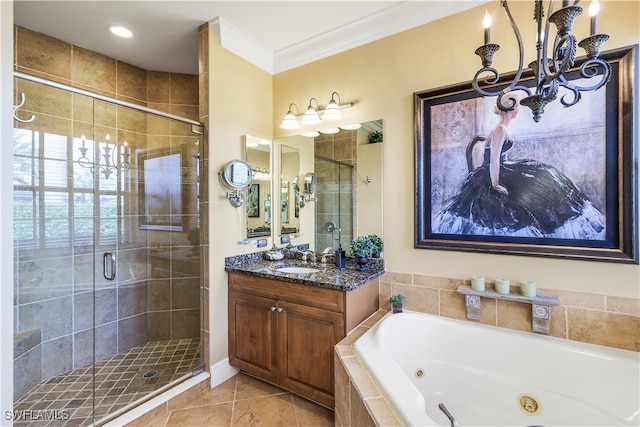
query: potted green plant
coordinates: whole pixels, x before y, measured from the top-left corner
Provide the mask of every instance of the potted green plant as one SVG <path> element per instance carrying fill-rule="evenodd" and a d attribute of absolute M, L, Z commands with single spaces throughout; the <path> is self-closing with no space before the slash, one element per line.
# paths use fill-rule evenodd
<path fill-rule="evenodd" d="M 373 248 L 372 255 L 375 258 L 379 258 L 383 250 L 383 241 L 379 236 L 375 234 L 372 234 L 367 236 L 369 239 Z"/>
<path fill-rule="evenodd" d="M 350 245 L 351 253 L 360 267 L 359 269 L 362 271 L 367 271 L 367 264 L 369 259 L 373 254 L 374 247 L 369 237 L 370 236 L 358 236 L 352 240 Z"/>
<path fill-rule="evenodd" d="M 379 143 L 383 142 L 383 133 L 380 131 L 373 131 L 369 134 L 368 138 L 368 142 L 371 143 Z"/>
<path fill-rule="evenodd" d="M 393 313 L 399 313 L 403 312 L 403 303 L 405 299 L 405 295 L 399 294 L 390 297 L 390 302 L 392 306 Z"/>

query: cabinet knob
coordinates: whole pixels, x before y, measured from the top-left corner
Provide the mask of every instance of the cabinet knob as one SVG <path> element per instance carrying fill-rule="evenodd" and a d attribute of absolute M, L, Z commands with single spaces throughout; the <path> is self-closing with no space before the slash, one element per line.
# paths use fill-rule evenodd
<path fill-rule="evenodd" d="M 271 307 L 270 308 L 270 309 L 272 312 L 276 310 L 276 308 L 277 307 L 273 306 Z"/>
<path fill-rule="evenodd" d="M 280 307 L 279 306 L 278 311 L 280 313 L 284 311 L 284 308 Z"/>

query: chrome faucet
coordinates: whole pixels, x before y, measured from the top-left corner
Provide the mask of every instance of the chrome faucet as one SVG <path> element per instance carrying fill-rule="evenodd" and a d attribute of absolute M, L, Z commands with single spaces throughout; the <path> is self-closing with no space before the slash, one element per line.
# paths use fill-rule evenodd
<path fill-rule="evenodd" d="M 451 414 L 443 403 L 439 403 L 441 404 L 438 404 L 439 409 L 446 415 L 450 422 L 450 427 L 459 427 L 458 423 L 453 415 Z"/>
<path fill-rule="evenodd" d="M 301 251 L 302 255 L 302 260 L 305 261 L 309 261 L 314 263 L 317 262 L 317 258 L 314 252 L 310 251 L 306 250 L 308 251 Z"/>

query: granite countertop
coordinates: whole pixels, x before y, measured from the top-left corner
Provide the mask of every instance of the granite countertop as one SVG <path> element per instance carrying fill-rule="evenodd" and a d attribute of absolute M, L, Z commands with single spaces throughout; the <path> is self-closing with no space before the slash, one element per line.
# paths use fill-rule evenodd
<path fill-rule="evenodd" d="M 229 272 L 244 274 L 284 281 L 345 291 L 351 291 L 384 274 L 384 262 L 380 259 L 370 259 L 368 266 L 368 271 L 363 272 L 359 270 L 353 258 L 347 258 L 346 270 L 341 270 L 335 266 L 332 259 L 326 263 L 318 262 L 314 263 L 303 261 L 299 259 L 285 258 L 278 261 L 265 260 L 260 257 L 228 257 L 225 264 L 225 270 Z M 303 267 L 318 269 L 318 272 L 308 273 L 285 273 L 277 270 L 279 268 L 288 266 Z"/>

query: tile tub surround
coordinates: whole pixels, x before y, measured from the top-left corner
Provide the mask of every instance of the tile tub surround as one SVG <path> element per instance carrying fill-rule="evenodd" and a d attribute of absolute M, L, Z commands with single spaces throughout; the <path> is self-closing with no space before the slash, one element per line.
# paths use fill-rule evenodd
<path fill-rule="evenodd" d="M 381 309 L 363 322 L 334 347 L 335 364 L 335 395 L 336 399 L 335 414 L 335 427 L 341 427 L 356 426 L 360 427 L 377 426 L 403 426 L 404 424 L 371 377 L 367 369 L 356 355 L 353 345 L 357 339 L 366 332 L 389 311 L 385 309 Z"/>
<path fill-rule="evenodd" d="M 542 295 L 557 296 L 562 301 L 561 305 L 552 308 L 550 335 L 561 338 L 635 351 L 640 351 L 640 300 L 636 299 L 541 288 L 537 290 Z M 455 279 L 407 273 L 387 272 L 380 278 L 380 308 L 389 309 L 389 296 L 401 293 L 406 296 L 405 305 L 407 309 L 466 321 L 465 297 L 457 293 L 457 287 L 463 284 L 470 285 L 470 280 Z M 480 323 L 517 330 L 531 333 L 531 307 L 527 304 L 483 298 Z M 518 293 L 519 289 L 513 284 L 510 292 Z M 492 288 L 493 284 L 488 280 L 487 289 Z"/>

